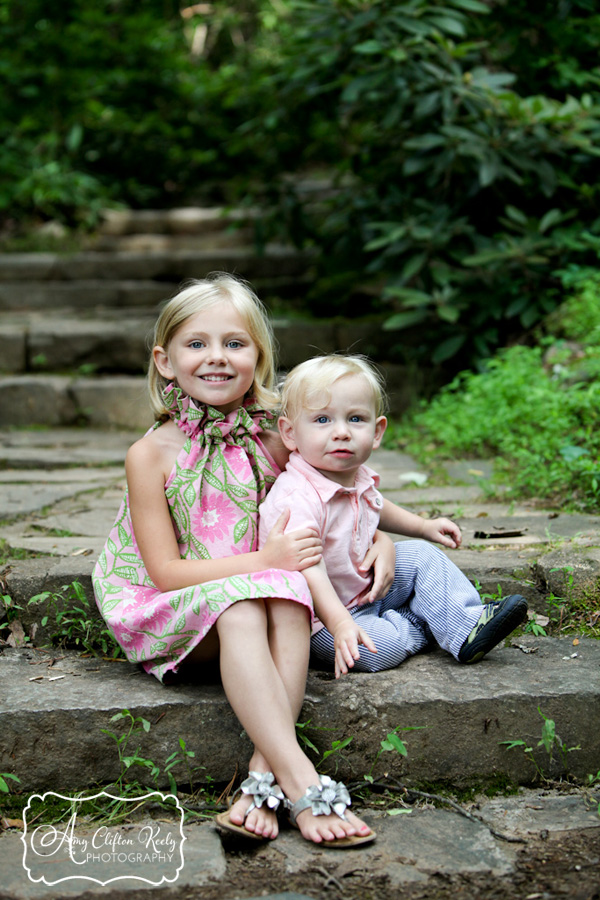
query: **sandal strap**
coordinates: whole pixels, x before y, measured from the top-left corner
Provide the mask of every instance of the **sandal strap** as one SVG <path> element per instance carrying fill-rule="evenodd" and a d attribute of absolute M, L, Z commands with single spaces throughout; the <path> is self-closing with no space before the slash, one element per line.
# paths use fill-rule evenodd
<path fill-rule="evenodd" d="M 351 798 L 346 786 L 341 782 L 335 782 L 329 776 L 323 775 L 319 777 L 320 785 L 311 785 L 295 804 L 288 801 L 289 814 L 293 824 L 296 824 L 297 817 L 301 812 L 310 807 L 313 816 L 335 814 L 345 820 L 345 811 L 351 804 Z"/>
<path fill-rule="evenodd" d="M 254 771 L 249 771 L 249 777 L 239 786 L 242 792 L 254 798 L 246 813 L 246 817 L 254 808 L 261 808 L 264 802 L 271 810 L 276 810 L 284 799 L 284 795 L 278 784 L 274 783 L 275 779 L 274 774 L 270 772 L 263 773 Z"/>

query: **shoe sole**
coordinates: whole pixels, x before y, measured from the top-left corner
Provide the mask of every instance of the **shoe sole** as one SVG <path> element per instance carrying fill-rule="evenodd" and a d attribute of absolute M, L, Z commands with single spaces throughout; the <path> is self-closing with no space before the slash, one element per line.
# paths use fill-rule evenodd
<path fill-rule="evenodd" d="M 492 619 L 483 627 L 481 631 L 469 646 L 467 659 L 459 655 L 459 661 L 463 664 L 473 664 L 478 662 L 504 639 L 510 635 L 526 618 L 528 607 L 527 601 L 521 595 L 512 595 L 517 600 L 514 604 Z M 509 597 L 507 600 L 513 599 Z M 484 646 L 478 649 L 483 644 Z"/>

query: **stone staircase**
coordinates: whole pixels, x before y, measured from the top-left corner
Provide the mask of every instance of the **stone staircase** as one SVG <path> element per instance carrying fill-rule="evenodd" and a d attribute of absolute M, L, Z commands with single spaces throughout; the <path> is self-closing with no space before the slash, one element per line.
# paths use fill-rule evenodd
<path fill-rule="evenodd" d="M 254 224 L 257 218 L 255 211 L 187 208 L 163 211 L 114 211 L 106 216 L 102 228 L 84 249 L 70 253 L 0 253 L 0 419 L 5 426 L 85 424 L 94 427 L 142 427 L 149 422 L 145 402 L 141 402 L 150 338 L 160 303 L 172 296 L 184 281 L 222 270 L 246 278 L 272 311 L 281 367 L 287 369 L 316 353 L 350 349 L 368 354 L 383 363 L 394 338 L 381 330 L 380 321 L 367 318 L 355 321 L 311 320 L 295 312 L 313 278 L 311 256 L 287 245 L 271 243 L 259 249 L 256 245 Z M 392 380 L 394 406 L 405 406 L 410 391 L 398 365 L 387 365 L 386 373 Z"/>
<path fill-rule="evenodd" d="M 0 593 L 11 596 L 25 635 L 14 628 L 0 646 L 0 771 L 19 775 L 22 790 L 81 789 L 117 778 L 120 770 L 113 740 L 103 733 L 115 713 L 127 708 L 152 723 L 141 741 L 142 754 L 162 765 L 182 737 L 196 753 L 200 780 L 228 781 L 234 771 L 244 772 L 250 747 L 217 684 L 185 684 L 166 689 L 131 665 L 37 646 L 43 642 L 42 607 L 28 608 L 29 597 L 79 580 L 92 604 L 90 573 L 114 519 L 124 486 L 123 461 L 127 447 L 149 425 L 143 375 L 149 334 L 158 306 L 185 279 L 221 269 L 242 274 L 273 309 L 283 369 L 316 352 L 351 348 L 378 356 L 386 368 L 397 410 L 406 404 L 401 370 L 386 363 L 385 335 L 376 322 L 308 321 L 283 313 L 311 282 L 311 260 L 288 247 L 268 245 L 260 255 L 252 245 L 252 216 L 211 209 L 112 214 L 92 246 L 73 254 L 0 254 L 0 467 L 0 538 L 10 549 L 10 559 L 0 569 Z M 571 634 L 557 638 L 518 636 L 475 667 L 461 667 L 440 651 L 410 659 L 397 670 L 376 675 L 354 675 L 337 682 L 324 672 L 311 672 L 301 721 L 311 723 L 310 738 L 323 754 L 334 740 L 353 737 L 343 755 L 330 758 L 329 771 L 349 781 L 360 780 L 376 760 L 382 738 L 395 727 L 419 727 L 406 735 L 409 757 L 387 754 L 378 768 L 410 783 L 444 781 L 453 785 L 507 779 L 526 784 L 536 773 L 524 753 L 507 752 L 500 741 L 521 738 L 537 749 L 543 714 L 554 719 L 563 742 L 582 749 L 569 755 L 570 770 L 581 778 L 600 769 L 600 643 Z M 597 591 L 600 584 L 600 519 L 487 501 L 484 468 L 470 460 L 450 468 L 448 487 L 409 486 L 417 462 L 399 453 L 380 450 L 373 461 L 388 497 L 422 514 L 447 514 L 459 520 L 465 541 L 453 559 L 485 593 L 524 593 L 535 613 L 547 612 L 546 597 Z M 549 774 L 563 775 L 560 761 L 540 759 Z M 36 642 L 24 640 L 37 623 Z M 569 567 L 573 584 L 564 582 Z"/>

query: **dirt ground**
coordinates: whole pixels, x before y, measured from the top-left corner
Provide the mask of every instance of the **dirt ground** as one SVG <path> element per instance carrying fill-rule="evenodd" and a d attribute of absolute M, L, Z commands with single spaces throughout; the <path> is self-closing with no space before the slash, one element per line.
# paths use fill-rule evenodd
<path fill-rule="evenodd" d="M 565 897 L 571 900 L 600 900 L 600 828 L 551 834 L 546 839 L 532 838 L 519 850 L 515 870 L 511 875 L 500 877 L 483 873 L 463 875 L 434 875 L 425 883 L 392 886 L 388 879 L 366 870 L 357 852 L 357 868 L 339 879 L 333 875 L 336 865 L 308 867 L 302 874 L 290 876 L 251 850 L 227 848 L 227 875 L 214 884 L 168 892 L 169 900 L 240 900 L 285 892 L 294 892 L 313 898 L 326 898 L 330 900 L 460 900 L 542 900 Z M 111 900 L 149 900 L 147 891 L 110 892 Z"/>
<path fill-rule="evenodd" d="M 488 900 L 542 900 L 562 896 L 580 900 L 600 900 L 600 829 L 587 829 L 583 831 L 549 835 L 546 840 L 529 840 L 519 853 L 515 872 L 509 876 L 500 877 L 483 874 L 434 876 L 425 884 L 394 886 L 387 880 L 363 869 L 357 856 L 358 869 L 339 880 L 331 875 L 322 864 L 295 877 L 274 871 L 272 866 L 244 851 L 228 854 L 228 877 L 213 888 L 205 886 L 197 891 L 189 891 L 183 896 L 197 900 L 233 900 L 292 890 L 310 897 L 337 900 L 434 900 L 454 900 L 458 898 Z"/>

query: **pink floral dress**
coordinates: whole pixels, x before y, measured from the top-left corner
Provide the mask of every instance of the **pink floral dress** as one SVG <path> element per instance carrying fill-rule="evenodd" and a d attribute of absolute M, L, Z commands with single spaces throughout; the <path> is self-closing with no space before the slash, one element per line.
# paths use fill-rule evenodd
<path fill-rule="evenodd" d="M 257 550 L 258 506 L 280 471 L 260 439 L 260 433 L 274 417 L 249 400 L 228 416 L 208 406 L 198 406 L 176 386 L 169 384 L 164 395 L 171 417 L 187 437 L 164 488 L 182 558 L 195 559 L 222 558 Z M 236 575 L 170 592 L 160 592 L 149 577 L 137 547 L 126 493 L 111 533 L 91 576 L 99 610 L 130 661 L 139 663 L 162 682 L 202 640 L 222 612 L 238 600 L 275 597 L 301 603 L 312 611 L 312 602 L 305 579 L 300 573 L 273 569 L 241 576 Z"/>

